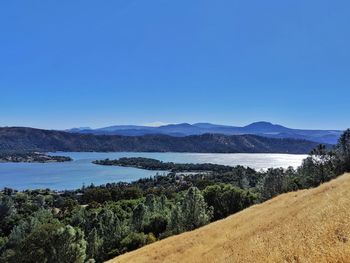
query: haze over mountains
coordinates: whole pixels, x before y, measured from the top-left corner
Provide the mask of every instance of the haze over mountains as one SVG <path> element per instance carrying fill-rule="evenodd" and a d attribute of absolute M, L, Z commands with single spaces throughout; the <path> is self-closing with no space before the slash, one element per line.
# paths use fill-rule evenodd
<path fill-rule="evenodd" d="M 212 134 L 235 135 L 241 135 L 248 134 L 257 135 L 274 138 L 285 138 L 302 139 L 320 143 L 331 144 L 335 144 L 337 141 L 342 131 L 336 130 L 313 130 L 288 128 L 277 124 L 273 124 L 269 122 L 262 121 L 260 122 L 256 122 L 243 127 L 224 125 L 220 125 L 208 123 L 200 123 L 190 124 L 186 123 L 165 125 L 157 127 L 130 125 L 119 125 L 95 129 L 91 129 L 86 127 L 82 128 L 75 128 L 68 130 L 69 132 L 100 135 L 113 135 L 136 136 L 155 134 L 160 134 L 181 137 L 192 135 Z"/>
<path fill-rule="evenodd" d="M 22 127 L 6 127 L 0 129 L 0 152 L 17 151 L 80 151 L 119 152 L 123 151 L 134 152 L 189 152 L 212 153 L 301 153 L 308 153 L 319 144 L 311 141 L 296 139 L 288 139 L 268 138 L 250 134 L 246 135 L 237 135 L 207 134 L 184 136 L 171 136 L 163 134 L 133 136 L 111 135 L 103 135 L 72 133 L 60 131 L 35 129 Z"/>

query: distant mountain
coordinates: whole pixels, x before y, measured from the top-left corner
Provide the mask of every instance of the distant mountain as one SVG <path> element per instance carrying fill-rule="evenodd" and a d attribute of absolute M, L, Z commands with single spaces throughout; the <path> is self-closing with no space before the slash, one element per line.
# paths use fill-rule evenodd
<path fill-rule="evenodd" d="M 97 129 L 99 131 L 106 131 L 106 132 L 118 130 L 141 130 L 152 129 L 153 127 L 140 126 L 134 125 L 114 125 L 116 126 L 111 126 L 103 128 Z"/>
<path fill-rule="evenodd" d="M 80 127 L 76 128 L 70 129 L 70 132 L 81 132 L 91 130 L 93 130 L 89 127 Z"/>
<path fill-rule="evenodd" d="M 5 128 L 0 128 L 0 152 L 13 151 L 19 152 L 26 151 L 125 151 L 148 152 L 181 152 L 222 153 L 307 153 L 319 144 L 318 143 L 304 140 L 270 138 L 253 135 L 235 135 L 231 136 L 216 134 L 206 134 L 186 136 L 153 135 L 131 136 L 86 134 L 18 127 L 7 127 Z M 175 132 L 179 129 L 179 126 L 175 127 L 168 126 L 165 130 L 170 129 Z"/>
<path fill-rule="evenodd" d="M 100 135 L 113 135 L 136 136 L 161 134 L 180 137 L 192 135 L 199 135 L 209 133 L 213 134 L 236 135 L 250 134 L 273 138 L 286 138 L 303 139 L 326 144 L 335 144 L 342 132 L 338 130 L 315 130 L 295 129 L 284 127 L 284 126 L 261 121 L 263 122 L 256 122 L 243 127 L 239 127 L 224 125 L 220 125 L 208 123 L 200 123 L 190 124 L 186 123 L 165 125 L 158 127 L 154 127 L 130 125 L 120 125 L 97 129 L 74 129 L 68 130 L 69 132 Z"/>
<path fill-rule="evenodd" d="M 261 122 L 256 122 L 249 125 L 245 126 L 242 128 L 245 132 L 262 133 L 278 133 L 288 131 L 292 129 L 290 129 L 280 125 L 273 124 L 268 122 L 263 122 L 263 121 Z"/>
<path fill-rule="evenodd" d="M 238 128 L 238 127 L 223 125 L 214 124 L 208 123 L 196 123 L 194 124 L 193 125 L 193 126 L 204 129 L 208 129 L 223 128 Z"/>

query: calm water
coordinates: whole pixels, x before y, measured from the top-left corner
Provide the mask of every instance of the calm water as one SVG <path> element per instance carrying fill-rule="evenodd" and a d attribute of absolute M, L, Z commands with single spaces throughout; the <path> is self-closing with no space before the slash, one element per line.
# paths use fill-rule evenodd
<path fill-rule="evenodd" d="M 83 184 L 88 185 L 92 183 L 96 185 L 119 181 L 130 182 L 138 179 L 155 175 L 158 171 L 149 171 L 140 169 L 123 167 L 94 165 L 90 162 L 94 160 L 108 158 L 113 159 L 123 157 L 147 157 L 157 159 L 168 162 L 169 161 L 179 163 L 211 163 L 227 165 L 242 165 L 257 169 L 265 169 L 271 167 L 286 167 L 291 166 L 295 167 L 299 166 L 306 155 L 270 154 L 212 154 L 190 153 L 135 153 L 125 152 L 114 153 L 69 152 L 65 153 L 49 153 L 55 155 L 69 156 L 73 158 L 73 162 L 37 164 L 39 163 L 0 163 L 0 188 L 9 187 L 21 190 L 25 189 L 48 188 L 59 190 L 80 188 Z M 161 171 L 158 173 L 162 174 L 165 172 Z"/>

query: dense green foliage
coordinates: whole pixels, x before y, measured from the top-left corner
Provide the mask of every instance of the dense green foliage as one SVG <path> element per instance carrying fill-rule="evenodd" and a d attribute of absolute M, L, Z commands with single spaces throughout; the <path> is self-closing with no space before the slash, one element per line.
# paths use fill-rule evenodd
<path fill-rule="evenodd" d="M 317 147 L 297 170 L 291 169 L 270 169 L 266 171 L 258 171 L 240 166 L 234 167 L 212 167 L 213 170 L 205 174 L 184 174 L 172 173 L 168 175 L 142 179 L 132 183 L 118 183 L 84 187 L 75 191 L 56 192 L 48 190 L 35 190 L 19 192 L 6 188 L 0 194 L 0 262 L 101 262 L 105 260 L 171 235 L 194 229 L 239 211 L 253 204 L 266 200 L 284 192 L 316 186 L 345 172 L 350 172 L 350 129 L 343 135 L 334 149 L 329 151 L 323 146 Z"/>
<path fill-rule="evenodd" d="M 245 190 L 235 187 L 230 184 L 217 184 L 206 187 L 203 192 L 204 198 L 206 202 L 209 206 L 214 208 L 214 213 L 213 220 L 224 218 L 249 206 L 257 200 L 257 196 L 249 191 Z"/>
<path fill-rule="evenodd" d="M 168 162 L 163 162 L 155 159 L 139 157 L 132 157 L 130 158 L 125 157 L 115 160 L 106 159 L 104 160 L 97 160 L 92 163 L 102 165 L 109 165 L 139 168 L 149 170 L 165 170 L 175 172 L 191 172 L 195 171 L 197 172 L 202 171 L 225 172 L 232 170 L 232 167 L 223 165 L 211 164 L 212 163 L 197 164 L 187 163 L 187 164 Z"/>
<path fill-rule="evenodd" d="M 43 130 L 37 129 L 12 127 L 14 128 L 0 128 L 0 152 L 5 151 L 44 151 L 48 152 L 57 151 L 116 151 L 151 152 L 191 152 L 232 153 L 307 153 L 318 145 L 317 143 L 304 140 L 290 139 L 278 139 L 262 137 L 254 135 L 233 135 L 233 136 L 214 134 L 207 134 L 182 137 L 175 137 L 164 135 L 124 136 L 98 135 L 70 133 L 61 131 Z"/>

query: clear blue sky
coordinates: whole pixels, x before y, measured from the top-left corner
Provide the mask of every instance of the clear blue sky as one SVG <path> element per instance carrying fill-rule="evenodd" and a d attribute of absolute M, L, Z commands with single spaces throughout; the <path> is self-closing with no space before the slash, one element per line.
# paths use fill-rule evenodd
<path fill-rule="evenodd" d="M 239 0 L 114 0 L 109 1 L 71 0 L 49 1 L 8 0 L 0 2 L 0 126 L 29 126 L 60 129 L 81 126 L 98 127 L 115 124 L 140 124 L 158 121 L 168 123 L 191 122 L 208 122 L 241 125 L 260 120 L 264 120 L 298 128 L 327 128 L 342 129 L 350 126 L 350 1 L 298 0 Z"/>

